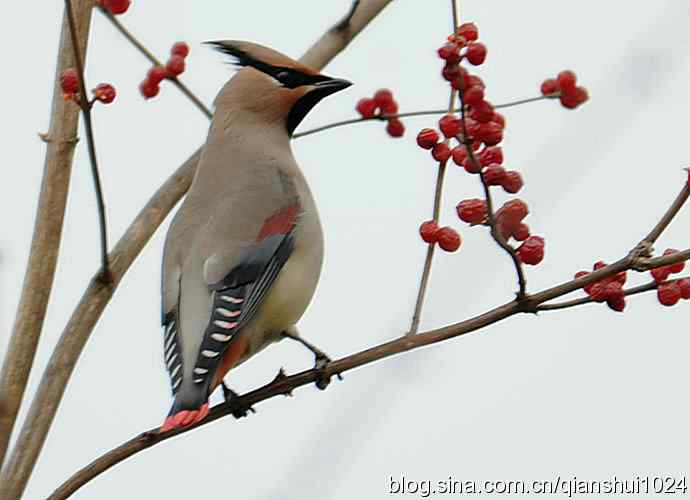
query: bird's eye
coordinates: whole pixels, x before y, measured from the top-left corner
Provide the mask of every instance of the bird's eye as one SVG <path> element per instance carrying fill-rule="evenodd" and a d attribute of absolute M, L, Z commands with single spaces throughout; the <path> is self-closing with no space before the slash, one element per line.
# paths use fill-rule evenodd
<path fill-rule="evenodd" d="M 277 79 L 282 82 L 290 78 L 290 73 L 287 71 L 281 71 L 276 74 L 276 79 Z"/>

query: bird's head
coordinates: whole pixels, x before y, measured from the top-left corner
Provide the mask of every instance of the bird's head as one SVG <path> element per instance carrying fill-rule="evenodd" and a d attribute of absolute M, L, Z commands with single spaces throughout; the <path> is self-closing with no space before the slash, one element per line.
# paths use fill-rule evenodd
<path fill-rule="evenodd" d="M 226 106 L 230 109 L 250 112 L 259 118 L 268 122 L 282 121 L 290 136 L 311 109 L 322 99 L 351 85 L 349 81 L 324 75 L 272 49 L 251 42 L 229 40 L 223 41 L 206 42 L 217 50 L 232 57 L 235 64 L 243 68 L 228 83 L 220 93 L 216 103 L 218 108 Z"/>

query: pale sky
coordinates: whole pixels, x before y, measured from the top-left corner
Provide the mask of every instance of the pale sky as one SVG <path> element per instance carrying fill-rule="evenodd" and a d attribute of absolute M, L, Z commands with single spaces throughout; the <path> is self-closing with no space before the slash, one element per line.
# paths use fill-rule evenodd
<path fill-rule="evenodd" d="M 311 386 L 297 390 L 293 399 L 275 398 L 256 406 L 258 413 L 240 421 L 226 418 L 134 456 L 80 490 L 75 499 L 180 498 L 388 499 L 390 477 L 420 480 L 549 480 L 558 475 L 591 480 L 686 473 L 690 457 L 688 382 L 688 303 L 665 309 L 649 294 L 630 299 L 624 315 L 595 304 L 575 310 L 512 318 L 477 333 L 360 368 L 322 392 Z M 688 165 L 686 116 L 690 105 L 686 82 L 690 80 L 690 3 L 680 0 L 658 0 L 652 8 L 631 8 L 631 2 L 582 0 L 574 7 L 543 1 L 520 2 L 461 0 L 461 18 L 477 22 L 490 56 L 479 72 L 486 82 L 488 98 L 496 103 L 535 95 L 542 80 L 568 67 L 576 71 L 592 99 L 574 113 L 548 101 L 506 111 L 505 165 L 522 171 L 526 183 L 521 195 L 532 209 L 527 224 L 546 239 L 546 261 L 526 271 L 531 291 L 562 282 L 598 260 L 617 260 L 646 234 L 678 192 Z M 366 123 L 295 140 L 294 149 L 316 196 L 326 234 L 326 260 L 317 295 L 299 325 L 303 335 L 337 358 L 403 334 L 409 323 L 425 250 L 416 229 L 431 213 L 435 166 L 413 140 L 419 129 L 437 124 L 433 116 L 405 120 L 408 132 L 403 140 L 389 140 L 381 123 Z M 26 493 L 28 499 L 44 498 L 72 473 L 114 446 L 162 422 L 171 404 L 161 348 L 159 279 L 165 223 L 134 264 L 92 335 L 79 362 Z M 172 85 L 165 85 L 158 99 L 144 103 L 136 88 L 150 66 L 95 12 L 88 63 L 88 83 L 112 82 L 120 92 L 115 104 L 94 112 L 112 242 L 116 240 L 159 185 L 204 140 L 208 122 Z M 36 134 L 47 129 L 62 2 L 15 2 L 0 22 L 4 77 L 0 79 L 5 174 L 0 201 L 4 229 L 0 235 L 0 354 L 4 351 L 19 296 L 30 241 L 45 148 Z M 297 57 L 350 7 L 348 2 L 136 1 L 122 20 L 162 59 L 177 39 L 192 46 L 184 81 L 208 104 L 233 70 L 200 42 L 225 38 L 253 40 Z M 356 85 L 317 106 L 301 129 L 354 116 L 354 102 L 381 87 L 392 87 L 403 111 L 442 108 L 448 96 L 434 51 L 449 31 L 450 2 L 396 0 L 324 73 L 352 80 Z M 480 195 L 477 179 L 453 167 L 448 174 L 442 219 L 461 231 L 465 243 L 457 254 L 437 253 L 422 329 L 454 323 L 509 300 L 515 288 L 512 265 L 483 228 L 467 228 L 453 213 L 457 201 Z M 27 394 L 32 396 L 55 342 L 98 263 L 95 205 L 84 140 L 77 149 L 59 269 Z M 227 378 L 240 393 L 264 384 L 283 366 L 290 374 L 312 366 L 312 357 L 298 346 L 285 342 L 266 349 Z M 682 213 L 659 241 L 659 248 L 687 248 L 688 212 Z M 629 284 L 645 283 L 649 276 L 629 275 Z"/>

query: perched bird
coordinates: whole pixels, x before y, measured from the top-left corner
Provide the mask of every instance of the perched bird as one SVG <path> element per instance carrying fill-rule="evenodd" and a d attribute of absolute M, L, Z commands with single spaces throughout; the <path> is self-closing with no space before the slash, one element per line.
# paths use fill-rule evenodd
<path fill-rule="evenodd" d="M 269 48 L 243 41 L 210 42 L 218 50 L 233 57 L 235 64 L 242 67 L 221 90 L 215 101 L 215 112 L 190 190 L 175 217 L 166 236 L 162 275 L 162 306 L 164 334 L 164 360 L 169 374 L 174 402 L 160 432 L 194 424 L 209 414 L 208 397 L 221 384 L 228 402 L 234 394 L 222 383 L 226 373 L 258 352 L 270 343 L 288 337 L 301 342 L 322 359 L 324 354 L 299 337 L 295 326 L 311 300 L 321 271 L 323 248 L 322 232 L 315 204 L 308 185 L 291 151 L 290 140 L 295 129 L 307 114 L 322 98 L 352 85 L 347 81 L 326 76 Z"/>

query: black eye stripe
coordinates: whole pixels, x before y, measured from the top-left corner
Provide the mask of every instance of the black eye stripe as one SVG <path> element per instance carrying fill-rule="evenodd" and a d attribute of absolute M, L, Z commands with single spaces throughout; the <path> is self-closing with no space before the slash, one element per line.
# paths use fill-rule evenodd
<path fill-rule="evenodd" d="M 329 79 L 321 75 L 310 75 L 291 68 L 275 67 L 270 75 L 287 88 L 293 89 L 301 86 L 313 84 L 322 81 Z"/>

